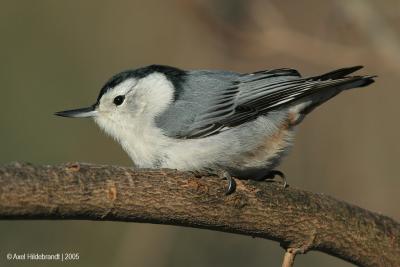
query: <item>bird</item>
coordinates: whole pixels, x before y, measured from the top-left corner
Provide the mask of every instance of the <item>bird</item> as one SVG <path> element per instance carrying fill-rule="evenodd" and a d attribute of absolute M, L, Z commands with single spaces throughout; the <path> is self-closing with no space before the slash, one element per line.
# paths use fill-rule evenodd
<path fill-rule="evenodd" d="M 291 68 L 270 69 L 246 73 L 221 70 L 186 70 L 164 65 L 150 65 L 144 67 L 123 71 L 110 78 L 101 89 L 95 103 L 89 107 L 56 112 L 55 115 L 72 118 L 93 118 L 97 125 L 120 144 L 137 168 L 166 168 L 192 172 L 196 174 L 208 174 L 215 175 L 227 180 L 228 184 L 226 191 L 227 195 L 234 193 L 236 186 L 235 178 L 261 181 L 281 176 L 286 187 L 286 180 L 283 173 L 275 169 L 293 145 L 296 126 L 315 108 L 343 91 L 354 88 L 364 87 L 374 82 L 375 75 L 350 75 L 364 67 L 358 66 L 342 68 L 321 75 L 304 77 L 296 70 Z"/>

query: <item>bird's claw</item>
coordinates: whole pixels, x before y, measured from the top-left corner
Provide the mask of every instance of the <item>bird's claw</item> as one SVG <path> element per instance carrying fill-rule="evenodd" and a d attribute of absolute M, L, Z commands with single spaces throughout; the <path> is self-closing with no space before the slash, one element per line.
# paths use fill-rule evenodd
<path fill-rule="evenodd" d="M 209 170 L 203 171 L 199 171 L 195 170 L 197 171 L 190 171 L 196 178 L 200 178 L 203 176 L 207 176 L 214 175 L 218 176 L 223 179 L 225 179 L 228 181 L 228 185 L 226 190 L 225 195 L 229 195 L 236 191 L 236 182 L 232 176 L 226 171 L 225 170 L 211 171 L 213 170 L 207 171 Z"/>
<path fill-rule="evenodd" d="M 227 191 L 226 189 L 225 195 L 229 195 L 236 191 L 236 182 L 232 176 L 226 171 L 221 171 L 219 174 L 219 175 L 222 179 L 226 179 L 228 182 Z"/>
<path fill-rule="evenodd" d="M 282 172 L 278 170 L 271 170 L 268 174 L 268 175 L 264 177 L 264 180 L 274 180 L 275 178 L 275 176 L 277 176 L 281 177 L 283 185 L 283 188 L 286 188 L 288 185 L 286 178 L 283 172 Z"/>
<path fill-rule="evenodd" d="M 226 191 L 225 194 L 225 195 L 229 195 L 233 193 L 236 189 L 236 182 L 229 174 L 229 178 L 227 178 L 228 182 L 228 186 Z"/>

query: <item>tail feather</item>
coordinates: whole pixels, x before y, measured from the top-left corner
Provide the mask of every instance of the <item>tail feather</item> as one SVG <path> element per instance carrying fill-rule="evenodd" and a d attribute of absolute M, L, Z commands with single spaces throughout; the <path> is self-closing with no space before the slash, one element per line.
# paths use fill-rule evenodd
<path fill-rule="evenodd" d="M 358 65 L 360 66 L 355 66 L 351 67 L 343 68 L 329 72 L 325 74 L 317 76 L 310 78 L 313 80 L 320 80 L 337 79 L 342 78 L 354 72 L 363 68 L 363 66 L 362 66 Z"/>
<path fill-rule="evenodd" d="M 353 88 L 363 87 L 373 83 L 376 76 L 372 75 L 364 76 L 347 76 L 354 72 L 363 68 L 364 67 L 359 65 L 357 66 L 343 68 L 332 71 L 318 76 L 310 77 L 309 80 L 314 81 L 320 81 L 322 82 L 331 80 L 332 81 L 337 81 L 336 88 L 341 90 L 340 91 Z"/>
<path fill-rule="evenodd" d="M 299 102 L 299 104 L 294 106 L 292 110 L 299 115 L 296 119 L 295 124 L 301 122 L 305 115 L 309 113 L 317 107 L 335 96 L 341 92 L 345 90 L 367 86 L 372 83 L 377 76 L 372 75 L 364 76 L 347 76 L 350 74 L 362 68 L 362 66 L 353 66 L 355 67 L 344 68 L 340 69 L 321 75 L 309 78 L 309 80 L 314 81 L 321 81 L 321 83 L 325 83 L 329 82 L 330 86 L 322 86 L 323 89 L 318 91 L 314 92 L 305 99 Z"/>
<path fill-rule="evenodd" d="M 355 88 L 364 87 L 369 85 L 375 82 L 374 78 L 377 76 L 345 76 L 347 77 L 343 77 L 335 80 L 343 80 L 337 88 L 338 89 L 341 91 Z"/>

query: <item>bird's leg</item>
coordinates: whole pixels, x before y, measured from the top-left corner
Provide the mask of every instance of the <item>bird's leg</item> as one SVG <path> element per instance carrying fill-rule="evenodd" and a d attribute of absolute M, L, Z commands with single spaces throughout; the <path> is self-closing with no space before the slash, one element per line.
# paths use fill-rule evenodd
<path fill-rule="evenodd" d="M 219 172 L 218 170 L 218 175 L 220 178 L 228 180 L 228 186 L 225 192 L 225 195 L 229 195 L 236 191 L 236 182 L 233 178 L 228 172 L 224 170 L 220 170 Z"/>
<path fill-rule="evenodd" d="M 281 177 L 284 189 L 285 188 L 288 186 L 284 173 L 278 170 L 271 170 L 268 174 L 261 179 L 262 180 L 275 180 L 275 176 L 277 176 Z"/>

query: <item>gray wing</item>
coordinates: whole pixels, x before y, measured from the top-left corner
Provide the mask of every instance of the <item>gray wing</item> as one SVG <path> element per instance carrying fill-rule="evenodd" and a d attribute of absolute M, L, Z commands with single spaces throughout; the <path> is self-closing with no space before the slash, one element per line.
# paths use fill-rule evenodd
<path fill-rule="evenodd" d="M 371 77 L 353 76 L 345 76 L 361 67 L 355 67 L 337 70 L 323 75 L 309 78 L 302 78 L 296 70 L 290 69 L 279 69 L 262 71 L 249 74 L 241 74 L 228 72 L 196 71 L 191 72 L 184 88 L 184 94 L 162 115 L 157 120 L 158 125 L 169 135 L 178 138 L 199 138 L 209 136 L 253 120 L 260 116 L 281 108 L 295 101 L 313 94 L 325 88 L 339 88 L 344 89 L 366 85 Z"/>
<path fill-rule="evenodd" d="M 162 129 L 168 136 L 179 138 L 191 138 L 189 132 L 192 131 L 194 125 L 197 121 L 199 115 L 205 112 L 217 104 L 215 100 L 219 98 L 221 94 L 235 83 L 241 75 L 233 72 L 221 71 L 195 70 L 197 71 L 188 71 L 184 84 L 182 86 L 182 90 L 179 94 L 179 98 L 174 101 L 165 112 L 156 117 L 156 125 Z"/>

